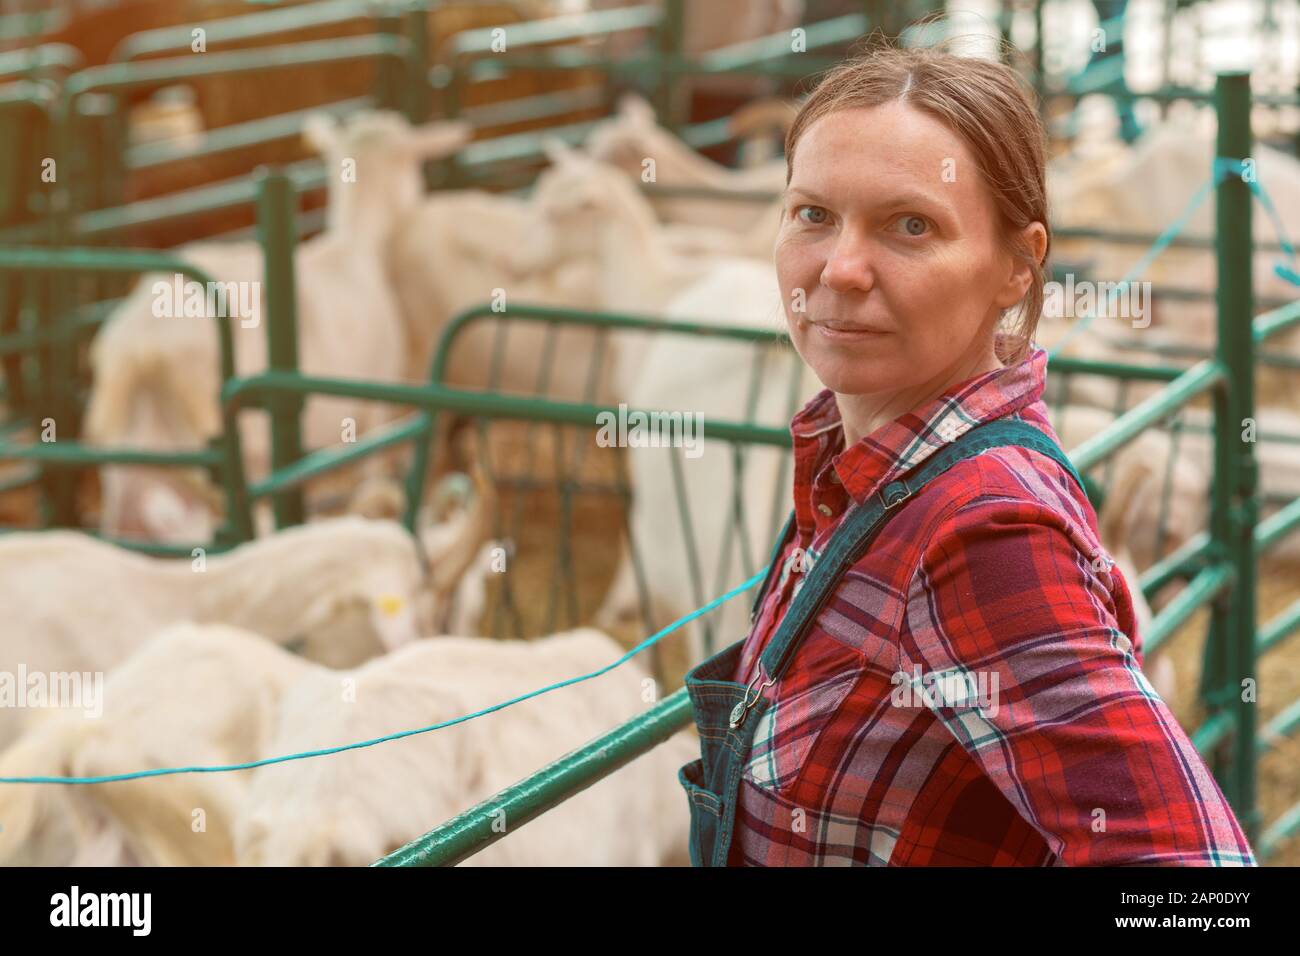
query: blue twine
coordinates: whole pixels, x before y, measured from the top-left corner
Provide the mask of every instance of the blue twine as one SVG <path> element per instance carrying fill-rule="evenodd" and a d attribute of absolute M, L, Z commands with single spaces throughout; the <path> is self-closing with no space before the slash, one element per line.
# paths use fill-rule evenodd
<path fill-rule="evenodd" d="M 1243 160 L 1216 156 L 1212 164 L 1212 176 L 1195 193 L 1178 216 L 1160 234 L 1142 257 L 1122 277 L 1111 294 L 1111 298 L 1118 294 L 1147 269 L 1150 265 L 1174 240 L 1200 205 L 1219 183 L 1230 176 L 1243 176 Z M 1297 263 L 1296 250 L 1291 242 L 1279 213 L 1258 179 L 1248 181 L 1243 178 L 1253 195 L 1257 198 L 1272 222 L 1279 243 L 1293 264 Z M 1049 362 L 1078 334 L 1090 326 L 1097 317 L 1095 308 L 1079 320 L 1048 353 Z M 1274 264 L 1274 272 L 1288 282 L 1300 286 L 1300 272 L 1282 262 Z"/>
<path fill-rule="evenodd" d="M 47 776 L 17 777 L 0 777 L 0 784 L 96 784 L 186 773 L 220 773 L 251 769 L 272 764 L 322 756 L 373 746 L 385 742 L 441 729 L 481 717 L 560 688 L 598 677 L 621 665 L 674 631 L 760 582 L 769 570 L 765 567 L 749 579 L 642 641 L 615 661 L 593 672 L 548 685 L 520 696 L 463 716 L 424 727 L 395 733 L 355 743 L 230 765 L 177 767 L 155 769 L 108 775 L 83 777 Z"/>
<path fill-rule="evenodd" d="M 1277 241 L 1293 266 L 1297 263 L 1296 251 L 1290 239 L 1283 221 L 1273 202 L 1257 177 L 1247 180 L 1242 176 L 1243 180 L 1257 199 L 1272 223 Z M 1244 161 L 1220 157 L 1216 159 L 1216 168 L 1221 174 L 1221 178 L 1225 178 L 1229 175 L 1242 175 L 1242 168 Z M 1274 272 L 1280 277 L 1293 284 L 1300 285 L 1300 273 L 1282 261 L 1274 264 Z"/>
<path fill-rule="evenodd" d="M 1142 257 L 1128 269 L 1116 285 L 1115 293 L 1125 289 L 1129 284 L 1146 270 L 1149 266 L 1174 240 L 1200 205 L 1215 187 L 1220 177 L 1215 176 L 1204 183 L 1192 197 L 1178 216 L 1157 238 Z M 1049 360 L 1057 355 L 1078 334 L 1088 328 L 1097 317 L 1095 308 L 1081 318 L 1048 353 Z"/>
<path fill-rule="evenodd" d="M 451 720 L 354 743 L 230 765 L 160 768 L 119 774 L 83 777 L 52 776 L 0 777 L 0 784 L 96 784 L 186 773 L 223 773 L 327 755 L 374 746 L 381 743 L 438 730 L 475 719 L 552 691 L 598 677 L 621 665 L 674 631 L 760 582 L 769 570 L 764 568 L 749 579 L 642 641 L 615 661 L 595 671 L 548 685 L 520 696 Z M 1148 250 L 1124 275 L 1116 285 L 1115 293 L 1123 289 L 1148 267 L 1180 233 L 1191 216 L 1220 181 L 1230 175 L 1241 175 L 1242 160 L 1215 157 L 1212 177 L 1201 186 L 1174 221 L 1159 235 Z M 1251 180 L 1248 185 L 1271 219 L 1283 250 L 1294 264 L 1297 257 L 1279 214 L 1261 184 Z M 1094 309 L 1081 319 L 1048 354 L 1049 358 L 1056 356 L 1074 336 L 1088 327 L 1098 317 Z M 1300 285 L 1300 273 L 1278 262 L 1274 268 L 1277 274 L 1296 285 Z"/>
<path fill-rule="evenodd" d="M 1275 262 L 1273 270 L 1279 277 L 1294 285 L 1300 286 L 1300 272 L 1296 271 L 1297 257 L 1296 250 L 1290 239 L 1283 221 L 1276 207 L 1258 179 L 1246 183 L 1259 201 L 1272 223 L 1277 240 L 1284 253 L 1290 260 L 1290 265 L 1282 261 Z"/>

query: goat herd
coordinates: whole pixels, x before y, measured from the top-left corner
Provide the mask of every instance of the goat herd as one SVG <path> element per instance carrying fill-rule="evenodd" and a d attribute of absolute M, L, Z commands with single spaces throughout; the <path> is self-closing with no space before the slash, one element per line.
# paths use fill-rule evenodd
<path fill-rule="evenodd" d="M 157 767 L 235 764 L 373 738 L 442 721 L 611 663 L 623 648 L 603 631 L 585 628 L 531 641 L 492 641 L 477 634 L 494 544 L 488 534 L 494 491 L 482 480 L 443 480 L 414 537 L 391 519 L 403 461 L 395 453 L 368 458 L 346 490 L 350 515 L 331 515 L 320 493 L 308 494 L 308 524 L 270 533 L 228 552 L 173 561 L 143 557 L 70 530 L 0 537 L 0 599 L 8 618 L 0 643 L 0 674 L 25 675 L 24 692 L 79 680 L 80 708 L 0 707 L 0 776 L 116 774 Z M 471 190 L 424 193 L 421 163 L 457 152 L 471 132 L 458 122 L 414 128 L 392 113 L 359 113 L 342 122 L 315 117 L 305 131 L 330 171 L 327 228 L 296 250 L 299 363 L 303 373 L 391 382 L 425 382 L 439 333 L 459 310 L 494 300 L 779 329 L 784 321 L 771 256 L 778 220 L 775 208 L 730 198 L 655 198 L 640 183 L 777 194 L 785 184 L 783 159 L 734 170 L 709 162 L 659 125 L 646 102 L 631 97 L 577 149 L 556 142 L 529 198 Z M 0 860 L 9 863 L 365 865 L 645 708 L 660 691 L 634 661 L 602 677 L 451 728 L 359 750 L 232 773 L 181 774 L 87 786 L 0 785 Z M 200 448 L 221 429 L 217 340 L 212 321 L 159 315 L 157 283 L 171 277 L 143 276 L 94 340 L 87 434 L 95 444 L 160 449 Z M 686 732 L 478 855 L 471 864 L 667 864 L 684 862 L 688 822 L 675 771 L 696 749 Z M 1209 173 L 1212 142 L 1198 126 L 1166 124 L 1131 147 L 1110 144 L 1055 159 L 1048 176 L 1055 224 L 1158 233 Z M 1205 527 L 1211 457 L 1208 434 L 1149 431 L 1117 455 L 1101 523 L 1103 541 L 1130 578 Z M 745 420 L 754 353 L 731 342 L 619 331 L 593 398 L 636 408 L 700 411 L 712 419 Z M 169 542 L 205 541 L 214 529 L 214 490 L 202 474 L 120 465 L 101 469 L 102 531 Z M 694 586 L 685 561 L 668 452 L 628 448 L 632 536 L 642 543 L 653 608 L 665 621 L 690 610 Z M 1159 300 L 1159 286 L 1213 290 L 1207 253 L 1177 251 L 1154 269 L 1157 320 L 1147 328 L 1101 319 L 1066 354 L 1130 360 L 1151 343 L 1213 346 L 1212 305 Z M 733 493 L 764 517 L 790 486 L 776 450 L 753 448 L 739 488 L 727 453 L 707 454 L 684 465 L 695 546 L 708 562 L 721 553 Z M 499 363 L 500 389 L 531 394 L 542 370 L 544 329 L 515 322 L 497 363 L 491 322 L 467 331 L 451 356 L 448 384 L 483 388 L 488 366 Z M 395 419 L 394 406 L 317 395 L 306 400 L 301 427 L 306 448 L 337 447 L 346 427 L 362 436 Z M 1076 446 L 1112 421 L 1117 397 L 1113 381 L 1075 379 L 1053 419 L 1065 448 Z M 257 243 L 207 241 L 176 251 L 215 280 L 256 287 L 263 274 Z M 583 400 L 595 333 L 576 326 L 563 330 L 548 379 L 550 397 Z M 1258 173 L 1284 215 L 1300 213 L 1300 161 L 1261 146 Z M 794 385 L 759 389 L 753 419 L 779 428 L 821 385 L 797 367 Z M 1263 491 L 1300 496 L 1300 449 L 1261 444 Z M 635 578 L 626 555 L 595 621 L 607 631 L 639 610 Z M 1300 434 L 1294 391 L 1261 383 L 1260 429 Z M 1139 252 L 1072 241 L 1055 252 L 1116 278 Z M 232 321 L 237 372 L 251 374 L 267 366 L 265 329 Z M 271 436 L 261 415 L 240 420 L 247 476 L 268 474 Z M 719 616 L 721 634 L 743 634 L 747 605 L 733 600 Z M 1292 296 L 1260 255 L 1259 295 Z M 1163 545 L 1153 539 L 1167 463 L 1172 467 Z M 763 556 L 770 545 L 765 522 L 751 521 L 744 548 Z M 1037 340 L 1049 347 L 1072 323 L 1045 314 Z M 789 106 L 772 102 L 747 115 L 758 124 L 788 120 Z M 1155 661 L 1156 685 L 1167 691 L 1174 676 Z M 1187 231 L 1211 234 L 1208 208 Z"/>

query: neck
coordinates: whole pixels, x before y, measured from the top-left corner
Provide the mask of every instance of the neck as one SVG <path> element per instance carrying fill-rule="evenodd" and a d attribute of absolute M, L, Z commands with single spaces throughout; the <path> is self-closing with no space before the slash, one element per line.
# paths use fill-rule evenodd
<path fill-rule="evenodd" d="M 1002 367 L 990 342 L 987 347 L 965 355 L 928 381 L 893 390 L 856 394 L 835 393 L 845 436 L 846 449 L 900 416 L 916 409 L 937 397 L 953 385 Z"/>
<path fill-rule="evenodd" d="M 671 281 L 677 270 L 677 260 L 665 246 L 652 206 L 637 192 L 618 181 L 615 194 L 619 199 L 602 225 L 599 255 L 603 304 L 605 308 L 620 311 L 643 311 L 655 308 L 666 288 L 676 288 L 680 283 Z"/>
<path fill-rule="evenodd" d="M 369 170 L 355 182 L 343 183 L 331 178 L 328 197 L 327 232 L 331 236 L 345 239 L 349 242 L 377 248 L 387 241 L 399 217 L 418 202 L 421 192 L 415 171 L 390 169 Z"/>
<path fill-rule="evenodd" d="M 200 623 L 217 622 L 248 628 L 277 643 L 292 637 L 300 630 L 304 614 L 321 595 L 345 586 L 349 578 L 355 576 L 356 561 L 338 560 L 341 549 L 324 538 L 330 525 L 317 523 L 292 529 L 246 543 L 228 553 L 209 556 L 203 573 L 194 572 L 188 562 L 177 562 L 176 572 L 190 580 L 193 618 Z"/>

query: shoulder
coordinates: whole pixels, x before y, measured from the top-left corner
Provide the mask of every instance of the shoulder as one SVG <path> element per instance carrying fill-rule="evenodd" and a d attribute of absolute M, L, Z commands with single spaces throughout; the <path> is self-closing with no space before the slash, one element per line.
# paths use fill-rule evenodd
<path fill-rule="evenodd" d="M 997 449 L 953 467 L 969 469 L 963 480 L 968 493 L 944 503 L 918 546 L 905 601 L 903 636 L 905 653 L 927 658 L 939 650 L 955 659 L 984 659 L 988 654 L 1023 653 L 1045 640 L 1056 645 L 1054 653 L 1073 646 L 1080 654 L 1100 652 L 1121 658 L 1132 650 L 1130 615 L 1118 593 L 1112 561 L 1070 493 L 1060 488 L 1054 471 L 1064 471 L 1048 457 L 1026 449 Z M 1025 462 L 1030 454 L 1046 460 L 1041 462 Z M 1063 481 L 1074 482 L 1066 472 Z"/>
<path fill-rule="evenodd" d="M 917 497 L 930 499 L 921 539 L 927 545 L 946 536 L 985 532 L 987 537 L 1002 538 L 1015 537 L 1008 529 L 1036 526 L 1054 530 L 1061 538 L 1059 545 L 1073 547 L 1093 559 L 1106 556 L 1099 537 L 1097 516 L 1086 494 L 1070 472 L 1051 455 L 1033 448 L 1013 444 L 992 448 L 960 462 L 932 482 Z M 1044 416 L 1030 414 L 1023 419 L 1059 445 L 1059 440 Z"/>

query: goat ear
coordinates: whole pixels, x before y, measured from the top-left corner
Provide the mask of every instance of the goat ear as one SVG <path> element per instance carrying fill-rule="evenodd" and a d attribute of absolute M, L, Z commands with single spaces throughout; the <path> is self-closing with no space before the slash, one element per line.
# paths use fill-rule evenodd
<path fill-rule="evenodd" d="M 322 155 L 326 154 L 339 142 L 340 130 L 339 125 L 336 119 L 328 113 L 320 112 L 313 112 L 306 117 L 303 126 L 303 139 L 306 145 Z"/>
<path fill-rule="evenodd" d="M 571 162 L 579 156 L 578 151 L 558 137 L 548 136 L 542 139 L 543 152 L 552 164 L 557 166 Z"/>
<path fill-rule="evenodd" d="M 620 116 L 635 123 L 652 126 L 657 125 L 657 118 L 653 106 L 644 98 L 634 93 L 627 93 L 620 99 L 618 111 Z"/>
<path fill-rule="evenodd" d="M 196 541 L 206 541 L 211 536 L 212 522 L 204 501 L 187 498 L 175 487 L 167 483 L 151 482 L 143 490 L 140 501 L 141 518 L 151 538 L 158 541 L 189 543 Z"/>
<path fill-rule="evenodd" d="M 420 618 L 419 609 L 411 604 L 405 597 L 397 594 L 380 593 L 371 598 L 371 620 L 378 637 L 386 652 L 393 650 L 420 637 Z"/>
<path fill-rule="evenodd" d="M 453 154 L 472 139 L 474 128 L 470 123 L 463 121 L 438 122 L 414 128 L 410 131 L 408 145 L 411 155 L 419 159 L 435 159 Z"/>
<path fill-rule="evenodd" d="M 489 537 L 490 517 L 495 511 L 495 490 L 490 480 L 481 468 L 475 467 L 470 481 L 456 482 L 463 490 L 463 508 L 457 513 L 440 515 L 441 523 L 426 525 L 419 530 L 418 538 L 429 563 L 432 589 L 439 595 L 448 595 L 472 563 L 481 545 Z M 442 497 L 442 488 L 434 497 Z M 437 514 L 431 507 L 431 514 Z"/>

